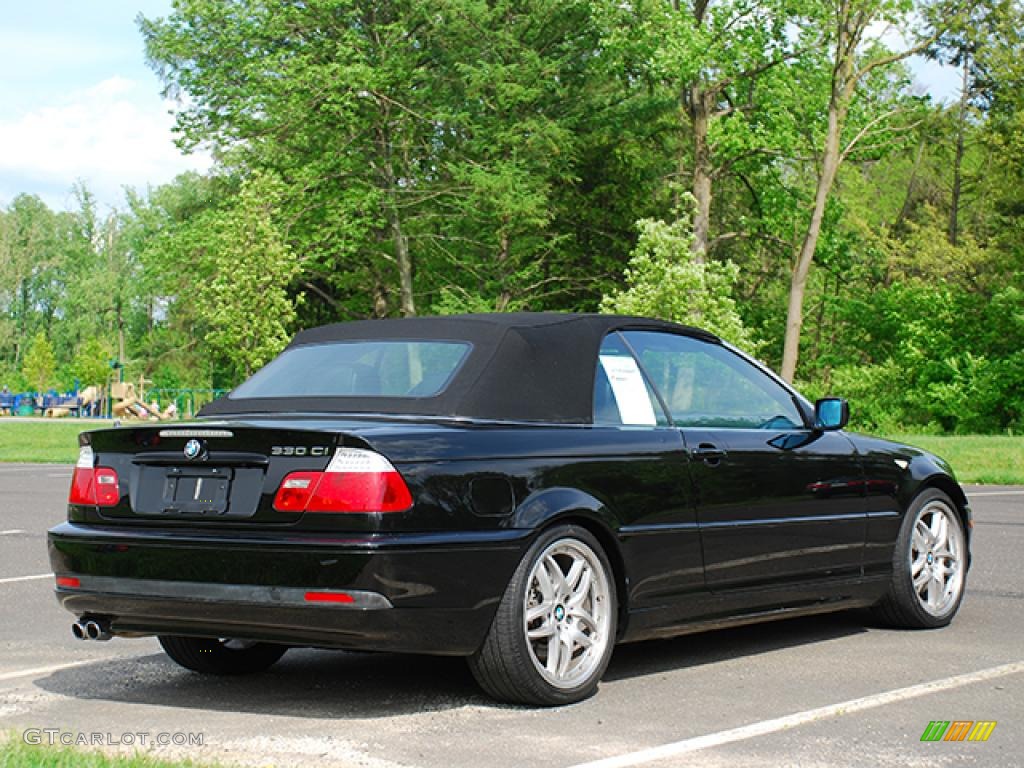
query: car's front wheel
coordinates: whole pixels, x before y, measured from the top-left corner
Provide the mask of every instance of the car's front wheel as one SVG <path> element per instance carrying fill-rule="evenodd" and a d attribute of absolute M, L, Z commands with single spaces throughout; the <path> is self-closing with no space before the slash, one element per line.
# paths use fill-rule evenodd
<path fill-rule="evenodd" d="M 610 659 L 616 635 L 617 608 L 612 568 L 599 542 L 587 529 L 573 525 L 557 526 L 541 534 L 524 556 L 506 590 L 484 644 L 470 660 L 470 667 L 478 683 L 493 697 L 514 703 L 548 706 L 575 703 L 594 693 Z"/>
<path fill-rule="evenodd" d="M 936 489 L 928 489 L 921 493 L 911 505 L 903 522 L 894 553 L 892 577 L 888 593 L 876 607 L 877 614 L 889 624 L 910 628 L 933 628 L 948 625 L 956 613 L 963 598 L 967 565 L 967 547 L 962 521 L 950 496 Z"/>
<path fill-rule="evenodd" d="M 287 650 L 287 646 L 225 638 L 201 638 L 174 636 L 159 636 L 158 640 L 169 657 L 181 666 L 200 673 L 220 675 L 235 675 L 259 672 L 268 668 L 278 661 Z"/>

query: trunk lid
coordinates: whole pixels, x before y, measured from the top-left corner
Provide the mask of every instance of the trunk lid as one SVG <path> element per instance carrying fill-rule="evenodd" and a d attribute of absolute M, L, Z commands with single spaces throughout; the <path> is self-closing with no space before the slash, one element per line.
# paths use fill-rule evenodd
<path fill-rule="evenodd" d="M 82 434 L 83 444 L 91 445 L 97 467 L 109 467 L 117 472 L 121 500 L 114 506 L 98 508 L 101 519 L 123 522 L 185 522 L 189 524 L 296 525 L 304 515 L 274 510 L 274 497 L 286 474 L 299 471 L 324 471 L 339 445 L 366 446 L 357 436 L 318 430 L 210 423 L 173 425 L 159 424 L 101 430 Z"/>

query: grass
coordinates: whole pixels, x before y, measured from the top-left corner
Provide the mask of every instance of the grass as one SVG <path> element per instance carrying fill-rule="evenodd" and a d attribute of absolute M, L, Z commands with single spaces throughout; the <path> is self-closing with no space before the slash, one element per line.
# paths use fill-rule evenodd
<path fill-rule="evenodd" d="M 893 435 L 890 439 L 916 446 L 940 456 L 951 464 L 960 482 L 975 484 L 1024 484 L 1024 436 L 988 435 Z"/>
<path fill-rule="evenodd" d="M 20 733 L 15 733 L 0 741 L 0 768 L 201 768 L 202 764 L 190 760 L 178 761 L 161 760 L 141 754 L 129 755 L 110 755 L 99 751 L 60 746 L 49 746 L 46 734 L 42 734 L 42 745 L 26 745 Z M 205 764 L 206 768 L 214 768 L 214 764 Z M 76 733 L 68 731 L 73 739 Z"/>
<path fill-rule="evenodd" d="M 1024 484 L 1024 436 L 988 435 L 955 436 L 951 435 L 891 435 L 889 439 L 907 443 L 935 453 L 951 463 L 960 482 L 986 484 Z M 0 461 L 73 464 L 77 458 L 78 450 L 77 436 L 80 431 L 113 425 L 110 421 L 85 419 L 45 420 L 25 420 L 0 417 Z"/>
<path fill-rule="evenodd" d="M 0 461 L 9 462 L 73 464 L 78 457 L 78 435 L 81 431 L 113 425 L 111 421 L 84 419 L 49 420 L 0 417 Z"/>

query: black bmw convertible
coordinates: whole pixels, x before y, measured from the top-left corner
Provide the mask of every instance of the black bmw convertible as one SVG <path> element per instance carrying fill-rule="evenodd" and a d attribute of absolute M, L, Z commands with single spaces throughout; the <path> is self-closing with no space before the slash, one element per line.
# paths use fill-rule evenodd
<path fill-rule="evenodd" d="M 263 671 L 294 646 L 462 655 L 485 691 L 502 700 L 543 706 L 575 702 L 595 692 L 616 644 L 790 616 L 870 606 L 889 624 L 915 629 L 949 624 L 964 597 L 972 521 L 966 497 L 946 462 L 918 449 L 843 431 L 849 415 L 845 401 L 829 397 L 812 404 L 761 365 L 705 331 L 645 318 L 541 313 L 420 318 L 343 323 L 300 332 L 282 354 L 190 423 L 141 425 L 84 432 L 70 492 L 68 520 L 48 533 L 58 601 L 77 618 L 71 628 L 82 640 L 156 635 L 171 658 L 194 671 L 223 674 Z"/>

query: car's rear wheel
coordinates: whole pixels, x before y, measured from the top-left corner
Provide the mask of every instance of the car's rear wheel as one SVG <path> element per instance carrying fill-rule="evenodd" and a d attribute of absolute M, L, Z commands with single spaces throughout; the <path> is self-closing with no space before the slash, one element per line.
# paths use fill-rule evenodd
<path fill-rule="evenodd" d="M 564 525 L 545 531 L 528 550 L 508 585 L 483 646 L 470 660 L 470 667 L 480 686 L 495 698 L 514 703 L 549 706 L 575 703 L 593 694 L 607 666 L 615 640 L 617 612 L 613 572 L 601 545 L 591 533 L 580 526 Z"/>
<path fill-rule="evenodd" d="M 908 628 L 933 628 L 948 625 L 955 615 L 963 598 L 967 565 L 967 547 L 962 521 L 950 496 L 936 489 L 927 489 L 914 500 L 903 522 L 894 553 L 892 580 L 887 594 L 876 607 L 877 614 L 887 623 Z"/>
<path fill-rule="evenodd" d="M 245 641 L 227 638 L 199 638 L 175 636 L 159 636 L 159 642 L 169 657 L 181 666 L 200 673 L 220 675 L 238 675 L 264 671 L 278 661 L 287 650 L 287 646 L 267 643 Z"/>

